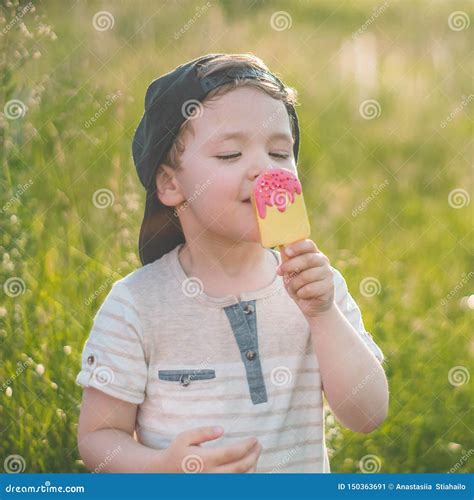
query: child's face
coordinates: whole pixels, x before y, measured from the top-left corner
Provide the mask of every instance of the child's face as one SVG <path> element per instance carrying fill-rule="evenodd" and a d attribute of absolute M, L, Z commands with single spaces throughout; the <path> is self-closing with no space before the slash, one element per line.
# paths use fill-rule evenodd
<path fill-rule="evenodd" d="M 192 231 L 191 236 L 215 234 L 236 241 L 259 242 L 258 229 L 252 206 L 249 200 L 255 179 L 262 171 L 272 168 L 285 168 L 297 173 L 293 151 L 293 141 L 288 113 L 283 102 L 273 98 L 258 89 L 243 87 L 234 90 L 211 102 L 204 105 L 202 115 L 193 120 L 194 134 L 187 134 L 185 140 L 185 150 L 181 158 L 182 170 L 175 173 L 184 201 L 188 200 L 187 207 L 179 211 L 185 233 Z M 224 137 L 233 132 L 240 133 L 241 137 Z"/>

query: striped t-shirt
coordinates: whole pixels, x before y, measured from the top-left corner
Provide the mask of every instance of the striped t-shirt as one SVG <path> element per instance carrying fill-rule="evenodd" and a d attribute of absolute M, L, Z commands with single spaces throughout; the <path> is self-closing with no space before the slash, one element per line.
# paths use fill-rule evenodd
<path fill-rule="evenodd" d="M 181 431 L 197 427 L 221 425 L 225 434 L 219 439 L 201 445 L 207 447 L 227 445 L 255 435 L 263 446 L 256 472 L 330 472 L 325 442 L 322 388 L 318 360 L 312 345 L 308 322 L 284 287 L 283 278 L 275 274 L 274 281 L 260 290 L 217 298 L 206 295 L 199 280 L 186 275 L 177 255 L 182 245 L 174 249 L 154 262 L 136 270 L 115 283 L 95 316 L 93 326 L 83 349 L 82 368 L 77 377 L 77 383 L 98 389 L 112 396 L 138 405 L 136 435 L 139 442 L 151 448 L 165 449 Z M 359 308 L 349 293 L 344 277 L 332 266 L 335 286 L 335 302 L 375 356 L 382 362 L 383 354 L 364 327 Z M 282 260 L 278 251 L 271 250 L 279 264 Z"/>

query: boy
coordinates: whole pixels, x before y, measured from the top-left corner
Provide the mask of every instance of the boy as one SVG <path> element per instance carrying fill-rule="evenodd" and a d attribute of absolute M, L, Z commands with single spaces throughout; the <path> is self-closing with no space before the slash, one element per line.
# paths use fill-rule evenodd
<path fill-rule="evenodd" d="M 364 327 L 359 308 L 347 290 L 345 280 L 311 239 L 285 246 L 286 257 L 261 246 L 250 197 L 255 177 L 268 168 L 286 168 L 296 173 L 299 137 L 295 90 L 285 86 L 256 56 L 246 55 L 210 54 L 184 64 L 150 84 L 145 99 L 145 111 L 133 141 L 133 156 L 139 177 L 148 192 L 139 243 L 140 258 L 144 266 L 115 283 L 97 314 L 83 353 L 82 369 L 76 381 L 85 387 L 78 431 L 78 446 L 87 468 L 109 472 L 330 472 L 324 434 L 322 390 L 336 418 L 353 431 L 369 433 L 381 424 L 387 415 L 388 389 L 382 363 L 384 356 Z"/>

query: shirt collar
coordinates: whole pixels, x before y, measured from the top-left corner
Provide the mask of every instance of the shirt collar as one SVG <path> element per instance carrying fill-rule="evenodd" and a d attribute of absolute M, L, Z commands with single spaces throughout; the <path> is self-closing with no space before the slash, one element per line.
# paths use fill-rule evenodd
<path fill-rule="evenodd" d="M 190 282 L 193 278 L 188 276 L 185 272 L 180 262 L 178 254 L 183 244 L 182 242 L 164 257 L 168 260 L 167 264 L 169 265 L 178 281 L 180 286 L 183 290 L 183 294 L 187 283 L 191 292 L 188 295 L 204 305 L 212 307 L 222 308 L 230 305 L 239 303 L 239 297 L 235 295 L 228 295 L 221 297 L 213 297 L 206 294 L 203 290 L 199 291 L 199 282 L 194 285 Z M 282 292 L 284 288 L 281 276 L 275 274 L 273 281 L 264 287 L 254 291 L 244 292 L 240 294 L 240 302 L 269 298 Z M 274 250 L 270 250 L 280 264 L 281 258 L 279 253 Z M 194 290 L 199 293 L 194 294 L 191 290 Z"/>

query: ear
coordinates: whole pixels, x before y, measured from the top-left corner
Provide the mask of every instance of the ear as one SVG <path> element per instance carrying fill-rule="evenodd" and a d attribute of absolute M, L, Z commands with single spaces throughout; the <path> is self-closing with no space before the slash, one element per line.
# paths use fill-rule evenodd
<path fill-rule="evenodd" d="M 185 201 L 185 198 L 181 190 L 181 187 L 177 179 L 175 170 L 165 164 L 161 164 L 156 175 L 155 180 L 157 195 L 162 204 L 167 206 L 174 207 Z"/>

